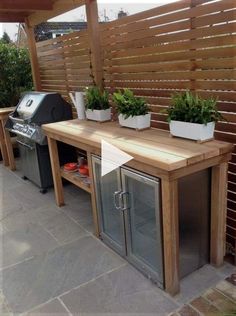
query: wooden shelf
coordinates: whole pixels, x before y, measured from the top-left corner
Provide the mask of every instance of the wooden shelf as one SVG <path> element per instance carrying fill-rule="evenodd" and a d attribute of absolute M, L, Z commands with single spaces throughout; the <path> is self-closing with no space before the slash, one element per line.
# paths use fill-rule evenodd
<path fill-rule="evenodd" d="M 82 189 L 91 194 L 91 191 L 90 186 L 85 185 L 83 182 L 83 178 L 79 178 L 79 177 L 74 174 L 76 173 L 69 173 L 65 172 L 62 168 L 61 171 L 61 177 L 65 179 Z"/>

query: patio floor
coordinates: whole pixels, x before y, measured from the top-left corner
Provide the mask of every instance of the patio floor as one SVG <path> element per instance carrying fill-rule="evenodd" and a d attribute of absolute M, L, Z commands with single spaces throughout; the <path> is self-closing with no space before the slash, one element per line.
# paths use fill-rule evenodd
<path fill-rule="evenodd" d="M 132 315 L 136 313 L 140 315 L 167 315 L 188 307 L 191 302 L 209 289 L 219 284 L 236 269 L 227 263 L 218 270 L 208 265 L 182 280 L 181 285 L 181 293 L 173 298 L 158 288 L 120 257 L 92 235 L 92 218 L 89 194 L 76 188 L 72 185 L 66 185 L 65 190 L 66 206 L 59 208 L 55 205 L 53 189 L 45 195 L 40 194 L 38 188 L 27 181 L 22 180 L 20 171 L 13 173 L 0 165 L 0 215 L 1 219 L 0 232 L 1 243 L 0 252 L 0 267 L 1 271 L 0 286 L 0 315 L 69 315 L 104 315 L 119 314 Z M 198 315 L 195 307 L 194 312 L 180 312 L 181 315 Z"/>

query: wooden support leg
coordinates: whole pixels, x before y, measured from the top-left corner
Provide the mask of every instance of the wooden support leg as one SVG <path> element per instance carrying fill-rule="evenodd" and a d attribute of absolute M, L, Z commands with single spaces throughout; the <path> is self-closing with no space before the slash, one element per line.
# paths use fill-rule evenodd
<path fill-rule="evenodd" d="M 227 195 L 227 179 L 228 163 L 222 163 L 222 164 L 212 167 L 212 177 L 211 212 L 211 244 L 210 259 L 212 264 L 216 266 L 221 266 L 224 260 L 226 239 L 226 217 Z"/>
<path fill-rule="evenodd" d="M 54 187 L 55 192 L 56 204 L 59 206 L 63 206 L 64 204 L 64 197 L 62 181 L 60 167 L 59 158 L 58 154 L 57 141 L 49 137 L 48 138 L 48 143 L 50 155 L 50 159 L 51 163 L 53 177 Z"/>
<path fill-rule="evenodd" d="M 90 152 L 87 152 L 87 156 L 89 171 L 90 176 L 91 180 L 91 186 L 90 184 L 91 190 L 91 197 L 92 209 L 93 217 L 94 229 L 94 233 L 98 238 L 99 236 L 100 230 L 99 230 L 97 205 L 96 200 L 96 195 L 94 182 L 94 178 L 92 164 L 92 157 Z"/>
<path fill-rule="evenodd" d="M 0 121 L 0 145 L 1 153 L 4 165 L 7 166 L 9 166 L 9 162 L 7 150 L 5 140 L 5 138 L 3 130 L 4 127 L 2 121 Z"/>
<path fill-rule="evenodd" d="M 10 133 L 9 131 L 5 129 L 5 126 L 6 120 L 3 120 L 2 122 L 3 132 L 5 140 L 6 147 L 9 161 L 9 166 L 12 171 L 15 171 L 16 169 L 15 160 L 14 155 L 13 148 L 11 140 Z"/>
<path fill-rule="evenodd" d="M 177 180 L 170 181 L 162 179 L 162 194 L 163 234 L 163 238 L 164 246 L 163 244 L 164 254 L 164 265 L 165 287 L 166 291 L 171 295 L 174 295 L 178 293 L 180 288 L 179 279 L 179 225 L 178 202 L 178 185 Z"/>

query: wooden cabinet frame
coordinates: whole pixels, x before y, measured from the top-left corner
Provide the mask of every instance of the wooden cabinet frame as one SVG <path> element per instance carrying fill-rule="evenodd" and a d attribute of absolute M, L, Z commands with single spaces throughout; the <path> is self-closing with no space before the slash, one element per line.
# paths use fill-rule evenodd
<path fill-rule="evenodd" d="M 13 107 L 9 108 L 4 108 L 0 109 L 0 148 L 4 165 L 9 167 L 13 172 L 16 168 L 14 156 L 12 143 L 9 131 L 5 129 L 5 125 L 8 118 L 9 114 L 15 110 L 15 109 L 16 108 Z"/>
<path fill-rule="evenodd" d="M 178 293 L 180 289 L 179 264 L 179 225 L 178 202 L 178 179 L 187 175 L 193 174 L 198 171 L 210 168 L 212 169 L 211 193 L 211 236 L 210 263 L 218 267 L 223 264 L 225 249 L 225 230 L 227 183 L 227 164 L 231 157 L 230 151 L 232 147 L 229 145 L 228 147 L 222 143 L 222 148 L 217 155 L 208 158 L 184 167 L 168 171 L 152 164 L 145 164 L 134 159 L 127 163 L 127 166 L 146 173 L 161 179 L 162 203 L 162 211 L 164 264 L 165 289 L 169 294 L 174 295 Z M 56 202 L 58 206 L 64 205 L 64 199 L 62 183 L 62 176 L 59 164 L 58 154 L 56 142 L 60 141 L 84 150 L 87 152 L 88 162 L 90 170 L 91 180 L 91 186 L 90 190 L 91 196 L 94 225 L 94 234 L 99 237 L 98 213 L 96 206 L 96 199 L 92 169 L 91 154 L 101 155 L 101 145 L 99 142 L 96 146 L 92 146 L 86 138 L 80 137 L 75 138 L 67 133 L 62 132 L 58 132 L 58 126 L 51 124 L 44 128 L 48 138 L 48 140 L 53 174 L 55 191 Z"/>

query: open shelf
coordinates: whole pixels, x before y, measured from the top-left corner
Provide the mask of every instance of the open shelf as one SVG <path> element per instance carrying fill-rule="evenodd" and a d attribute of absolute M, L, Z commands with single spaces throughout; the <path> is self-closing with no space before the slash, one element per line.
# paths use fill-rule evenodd
<path fill-rule="evenodd" d="M 75 173 L 69 173 L 65 172 L 61 167 L 61 177 L 65 179 L 82 189 L 91 194 L 90 184 L 88 187 L 87 185 L 83 183 L 83 178 L 79 178 Z"/>

